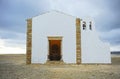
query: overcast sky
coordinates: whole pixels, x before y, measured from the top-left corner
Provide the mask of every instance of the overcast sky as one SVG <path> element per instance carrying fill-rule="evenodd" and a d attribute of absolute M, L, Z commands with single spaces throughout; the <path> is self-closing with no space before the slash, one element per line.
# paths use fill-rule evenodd
<path fill-rule="evenodd" d="M 120 51 L 120 0 L 0 0 L 0 53 L 25 53 L 26 49 L 26 19 L 39 14 L 43 13 L 47 11 L 56 10 L 61 11 L 68 14 L 82 18 L 87 17 L 92 17 L 95 21 L 96 30 L 99 32 L 99 36 L 102 41 L 111 43 L 110 44 L 110 47 L 111 51 Z"/>

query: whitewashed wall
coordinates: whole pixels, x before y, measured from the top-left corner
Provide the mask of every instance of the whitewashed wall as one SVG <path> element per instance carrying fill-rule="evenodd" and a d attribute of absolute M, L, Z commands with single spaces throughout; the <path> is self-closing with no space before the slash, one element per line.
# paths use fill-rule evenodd
<path fill-rule="evenodd" d="M 64 13 L 60 13 L 55 11 L 50 11 L 52 12 L 49 12 L 45 14 L 40 15 L 32 18 L 32 63 L 45 63 L 47 61 L 48 49 L 48 38 L 46 37 L 51 36 L 63 36 L 62 45 L 62 54 L 63 58 L 62 56 L 64 62 L 69 63 L 76 63 L 76 31 L 75 33 L 76 27 L 75 25 L 76 17 L 71 16 L 63 14 Z"/>
<path fill-rule="evenodd" d="M 111 63 L 111 62 L 110 47 L 108 43 L 104 43 L 100 40 L 98 35 L 95 29 L 94 22 L 91 23 L 93 23 L 92 26 L 92 30 L 89 29 L 89 22 L 92 20 L 90 19 L 86 19 L 86 18 L 82 20 L 85 21 L 86 21 L 87 27 L 86 31 L 85 29 L 84 31 L 81 26 L 81 36 L 82 40 L 81 38 L 82 42 L 81 40 L 82 45 L 81 43 L 82 51 L 82 63 Z M 82 23 L 81 21 L 81 25 L 82 27 Z"/>

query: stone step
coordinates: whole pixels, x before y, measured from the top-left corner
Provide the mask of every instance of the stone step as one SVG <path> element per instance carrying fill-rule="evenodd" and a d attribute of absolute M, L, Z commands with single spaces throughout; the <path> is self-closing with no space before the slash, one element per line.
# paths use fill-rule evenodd
<path fill-rule="evenodd" d="M 53 64 L 58 65 L 56 64 L 60 65 L 65 64 L 62 60 L 60 61 L 49 61 L 49 60 L 45 63 L 48 65 L 55 65 Z"/>

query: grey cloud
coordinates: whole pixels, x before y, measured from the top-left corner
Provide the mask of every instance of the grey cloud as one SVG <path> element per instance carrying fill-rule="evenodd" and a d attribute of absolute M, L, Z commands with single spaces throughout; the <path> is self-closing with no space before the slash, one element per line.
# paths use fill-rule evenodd
<path fill-rule="evenodd" d="M 110 9 L 117 12 L 120 11 L 119 7 L 120 9 L 120 0 L 113 0 L 115 1 L 111 0 L 110 1 L 108 0 L 108 4 L 109 8 Z"/>
<path fill-rule="evenodd" d="M 7 45 L 5 46 L 21 46 L 21 47 L 26 44 L 26 19 L 36 15 L 37 14 L 42 12 L 50 8 L 47 6 L 48 7 L 44 7 L 47 5 L 45 1 L 45 0 L 38 1 L 28 0 L 10 0 L 12 1 L 8 0 L 0 0 L 0 18 L 1 16 L 0 21 L 0 38 L 4 40 L 5 40 L 5 41 Z"/>
<path fill-rule="evenodd" d="M 0 36 L 2 36 L 2 38 L 12 40 L 7 42 L 12 42 L 17 43 L 22 41 L 18 40 L 20 39 L 23 41 L 25 41 L 26 25 L 26 19 L 36 15 L 43 12 L 53 9 L 62 11 L 63 12 L 82 18 L 85 16 L 91 16 L 95 19 L 96 29 L 101 33 L 100 36 L 103 41 L 107 41 L 108 42 L 112 45 L 120 45 L 120 24 L 120 0 L 67 0 L 63 1 L 59 0 L 53 0 L 53 2 L 50 0 L 51 1 L 45 0 L 39 0 L 41 1 L 35 0 L 0 0 L 0 29 L 6 31 L 1 33 Z M 19 33 L 23 33 L 23 37 L 22 39 L 22 35 L 19 35 Z M 18 38 L 19 36 L 19 39 L 15 39 Z M 7 33 L 5 32 L 8 31 Z M 52 3 L 49 3 L 50 2 Z M 52 5 L 52 8 L 51 7 Z M 15 41 L 12 41 L 13 40 Z M 25 45 L 25 42 L 24 43 Z"/>
<path fill-rule="evenodd" d="M 13 47 L 17 46 L 16 47 L 20 46 L 24 46 L 26 43 L 26 39 L 25 41 L 26 37 L 25 33 L 14 32 L 12 31 L 0 30 L 0 39 L 4 40 L 5 42 L 5 46 L 15 46 Z"/>
<path fill-rule="evenodd" d="M 43 11 L 44 11 L 45 8 L 44 7 L 45 4 L 41 4 L 45 1 L 42 1 L 42 3 L 40 3 L 39 7 L 35 7 L 35 3 L 38 3 L 33 1 L 32 1 L 33 3 L 29 4 L 29 3 L 23 0 L 15 0 L 11 1 L 7 0 L 3 0 L 1 4 L 2 4 L 0 10 L 2 13 L 0 13 L 1 14 L 0 17 L 1 17 L 0 20 L 0 29 L 16 31 L 21 32 L 25 32 L 26 28 L 26 21 L 25 21 L 26 19 L 31 17 Z M 29 0 L 30 3 L 31 0 Z M 34 3 L 34 5 L 32 4 Z"/>
<path fill-rule="evenodd" d="M 110 31 L 102 32 L 101 31 L 100 36 L 102 40 L 108 42 L 112 45 L 120 45 L 120 29 L 114 29 Z"/>
<path fill-rule="evenodd" d="M 0 38 L 5 39 L 19 39 L 24 40 L 26 37 L 25 33 L 21 33 L 12 31 L 7 31 L 9 30 L 5 31 L 7 30 L 0 30 Z"/>

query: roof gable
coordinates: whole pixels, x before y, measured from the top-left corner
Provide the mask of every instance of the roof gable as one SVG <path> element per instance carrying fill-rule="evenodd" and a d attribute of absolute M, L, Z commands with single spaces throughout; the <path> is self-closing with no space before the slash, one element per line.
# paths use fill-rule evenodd
<path fill-rule="evenodd" d="M 47 14 L 54 13 L 64 15 L 73 17 L 77 17 L 75 16 L 73 16 L 66 13 L 55 10 L 51 10 L 53 11 L 48 11 L 35 16 L 34 16 L 30 18 L 27 19 L 31 19 L 35 17 L 36 17 Z"/>

